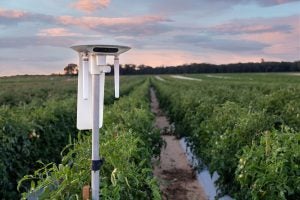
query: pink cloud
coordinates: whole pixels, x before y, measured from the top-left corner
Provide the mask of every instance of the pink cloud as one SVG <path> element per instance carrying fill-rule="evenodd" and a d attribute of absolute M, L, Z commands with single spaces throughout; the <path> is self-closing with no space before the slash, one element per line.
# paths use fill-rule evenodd
<path fill-rule="evenodd" d="M 287 17 L 265 18 L 261 18 L 243 19 L 230 21 L 229 23 L 221 24 L 215 26 L 204 28 L 203 27 L 203 32 L 205 32 L 217 34 L 226 34 L 230 35 L 241 34 L 255 34 L 259 33 L 278 32 L 287 33 L 292 31 L 293 29 L 291 23 L 297 20 L 299 20 L 299 16 L 291 16 Z"/>
<path fill-rule="evenodd" d="M 121 59 L 120 59 L 122 63 L 143 64 L 155 67 L 164 65 L 165 66 L 175 66 L 184 64 L 195 63 L 200 63 L 223 64 L 243 62 L 260 62 L 262 57 L 267 61 L 280 61 L 283 60 L 275 56 L 267 55 L 261 55 L 260 53 L 248 55 L 249 54 L 241 55 L 234 53 L 219 51 L 202 52 L 192 53 L 188 51 L 175 50 L 167 49 L 148 50 L 144 49 L 137 49 L 133 48 L 132 50 L 126 53 L 126 55 L 121 55 Z"/>
<path fill-rule="evenodd" d="M 267 55 L 275 56 L 282 59 L 287 58 L 295 59 L 295 58 L 300 56 L 300 29 L 299 22 L 300 24 L 299 16 L 290 16 L 290 17 L 274 19 L 264 23 L 271 25 L 282 24 L 287 25 L 291 27 L 291 31 L 283 32 L 274 30 L 270 32 L 266 32 L 251 34 L 244 34 L 240 36 L 241 39 L 262 42 L 269 44 L 263 51 L 264 54 Z"/>
<path fill-rule="evenodd" d="M 159 16 L 151 16 L 131 17 L 120 17 L 116 18 L 96 17 L 82 17 L 78 18 L 71 16 L 61 16 L 57 18 L 58 22 L 64 25 L 72 25 L 81 26 L 85 27 L 92 28 L 99 26 L 119 26 L 126 25 L 124 26 L 136 25 L 140 25 L 159 22 L 168 21 L 165 17 Z"/>
<path fill-rule="evenodd" d="M 265 38 L 266 41 L 270 42 L 270 46 L 264 49 L 264 53 L 284 57 L 291 57 L 300 58 L 300 30 L 299 28 L 298 33 L 284 34 L 280 34 L 276 33 L 265 35 L 261 35 L 260 38 Z M 258 41 L 258 36 L 257 39 Z"/>
<path fill-rule="evenodd" d="M 274 54 L 281 55 L 279 54 L 287 55 L 285 54 L 295 53 L 295 48 L 292 46 L 285 44 L 276 44 L 272 45 L 272 46 L 265 49 L 265 52 L 270 54 Z M 299 49 L 298 50 L 299 52 Z"/>
<path fill-rule="evenodd" d="M 296 0 L 257 0 L 258 3 L 264 5 L 270 6 L 275 5 L 283 4 L 298 1 Z"/>
<path fill-rule="evenodd" d="M 155 35 L 169 31 L 173 28 L 167 24 L 162 23 L 165 22 L 171 22 L 171 20 L 159 15 L 148 15 L 144 16 L 122 17 L 107 18 L 109 17 L 89 17 L 85 16 L 81 17 L 67 16 L 60 16 L 56 18 L 56 23 L 61 25 L 65 25 L 81 27 L 93 30 L 98 32 L 105 33 L 111 35 L 133 35 L 137 36 L 141 35 L 145 36 L 146 35 Z"/>
<path fill-rule="evenodd" d="M 80 34 L 74 33 L 73 33 L 64 28 L 52 28 L 48 29 L 44 29 L 40 30 L 38 34 L 36 35 L 41 36 L 48 36 L 52 37 L 71 36 L 77 36 Z"/>
<path fill-rule="evenodd" d="M 214 27 L 215 32 L 222 33 L 234 34 L 251 33 L 252 33 L 271 32 L 275 30 L 276 27 L 271 26 L 273 25 L 265 24 L 242 24 L 231 23 L 227 24 L 224 24 Z"/>
<path fill-rule="evenodd" d="M 0 8 L 0 17 L 15 19 L 18 19 L 23 17 L 27 15 L 26 12 L 17 10 L 8 10 Z"/>
<path fill-rule="evenodd" d="M 50 23 L 54 23 L 56 18 L 50 15 L 35 13 L 20 10 L 6 9 L 0 8 L 0 19 L 2 24 L 11 25 L 13 25 L 24 22 L 35 22 Z"/>
<path fill-rule="evenodd" d="M 127 52 L 125 57 L 125 55 L 121 57 L 121 61 L 124 63 L 142 64 L 153 66 L 160 66 L 164 65 L 166 66 L 173 65 L 177 65 L 186 63 L 197 62 L 195 61 L 200 62 L 199 56 L 196 56 L 190 53 L 191 52 L 177 50 L 163 49 L 148 50 L 138 49 L 133 48 L 132 50 Z"/>
<path fill-rule="evenodd" d="M 99 9 L 105 8 L 110 4 L 110 0 L 80 0 L 73 4 L 72 5 L 73 7 L 81 11 L 90 12 L 96 11 L 94 10 L 101 8 Z"/>

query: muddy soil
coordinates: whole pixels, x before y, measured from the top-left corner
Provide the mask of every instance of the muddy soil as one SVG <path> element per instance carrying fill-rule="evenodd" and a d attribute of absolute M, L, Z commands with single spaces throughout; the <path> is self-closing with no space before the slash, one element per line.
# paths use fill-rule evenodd
<path fill-rule="evenodd" d="M 153 160 L 154 172 L 155 177 L 159 180 L 160 187 L 162 194 L 164 200 L 205 200 L 207 199 L 203 189 L 202 188 L 196 178 L 196 174 L 195 173 L 189 164 L 186 156 L 183 149 L 182 149 L 178 139 L 172 135 L 165 135 L 165 134 L 161 137 L 166 141 L 166 146 L 161 150 L 160 160 Z M 162 134 L 167 128 L 169 130 L 170 124 L 167 118 L 159 107 L 159 104 L 155 94 L 155 90 L 151 89 L 151 108 L 152 112 L 156 115 L 155 124 L 156 127 L 162 130 Z"/>

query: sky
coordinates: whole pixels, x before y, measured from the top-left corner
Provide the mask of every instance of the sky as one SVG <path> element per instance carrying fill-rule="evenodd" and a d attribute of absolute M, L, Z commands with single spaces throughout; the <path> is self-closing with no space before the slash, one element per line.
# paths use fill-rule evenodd
<path fill-rule="evenodd" d="M 260 62 L 262 58 L 266 61 L 293 61 L 300 60 L 300 0 L 163 0 L 0 0 L 0 76 L 23 74 L 40 74 L 63 73 L 63 69 L 68 63 L 78 63 L 78 56 L 76 52 L 69 48 L 73 44 L 95 41 L 102 44 L 119 44 L 129 46 L 133 48 L 120 56 L 120 64 L 130 63 L 138 65 L 143 64 L 153 66 L 166 66 L 193 63 L 204 63 L 221 64 L 243 62 Z M 107 61 L 112 62 L 111 58 Z"/>

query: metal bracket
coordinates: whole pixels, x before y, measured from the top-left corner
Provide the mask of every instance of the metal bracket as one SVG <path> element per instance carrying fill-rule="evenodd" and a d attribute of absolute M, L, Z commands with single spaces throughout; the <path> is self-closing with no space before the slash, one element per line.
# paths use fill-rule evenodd
<path fill-rule="evenodd" d="M 104 163 L 104 159 L 99 159 L 101 160 L 92 160 L 92 168 L 91 166 L 92 170 L 93 171 L 99 171 L 101 167 Z"/>
<path fill-rule="evenodd" d="M 109 73 L 111 72 L 111 67 L 106 64 L 106 57 L 105 55 L 89 54 L 89 62 L 90 60 L 89 66 L 90 64 L 89 70 L 92 75 L 94 74 Z"/>
<path fill-rule="evenodd" d="M 93 66 L 92 66 L 90 70 L 91 74 L 97 74 L 106 73 L 110 73 L 111 71 L 111 70 L 110 66 L 103 66 L 95 65 Z"/>

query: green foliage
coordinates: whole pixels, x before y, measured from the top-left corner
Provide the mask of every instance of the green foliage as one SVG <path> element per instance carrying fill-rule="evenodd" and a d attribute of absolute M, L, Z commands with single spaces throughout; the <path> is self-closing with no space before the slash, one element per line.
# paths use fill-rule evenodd
<path fill-rule="evenodd" d="M 198 168 L 208 167 L 211 173 L 217 171 L 220 176 L 217 182 L 221 195 L 228 193 L 237 199 L 296 199 L 299 195 L 299 146 L 300 110 L 300 78 L 285 75 L 265 74 L 253 75 L 235 74 L 220 76 L 195 75 L 191 77 L 203 79 L 201 81 L 179 80 L 165 76 L 161 77 L 166 81 L 160 81 L 152 78 L 152 83 L 157 91 L 160 102 L 163 107 L 175 125 L 177 135 L 186 137 L 188 144 L 194 153 L 202 161 Z M 262 152 L 261 142 L 265 137 L 266 132 L 272 132 L 273 152 L 292 145 L 291 149 L 280 156 L 276 154 L 269 161 L 268 165 L 264 165 L 260 162 L 268 160 Z M 245 171 L 240 171 L 239 162 L 240 158 L 247 159 L 252 163 L 250 168 L 244 167 Z M 296 131 L 288 134 L 281 128 L 286 125 Z M 277 174 L 269 170 L 280 164 L 285 170 L 275 170 Z M 241 173 L 246 179 L 238 178 Z M 258 186 L 253 189 L 254 182 Z M 282 140 L 289 137 L 293 139 Z M 286 171 L 290 168 L 292 173 Z M 275 181 L 280 182 L 277 186 Z M 293 154 L 294 158 L 290 158 Z"/>
<path fill-rule="evenodd" d="M 208 161 L 211 172 L 212 171 L 218 171 L 220 176 L 218 183 L 223 191 L 227 191 L 231 193 L 239 189 L 239 188 L 235 183 L 234 173 L 237 167 L 239 155 L 242 147 L 246 145 L 254 142 L 259 138 L 262 131 L 270 129 L 272 126 L 272 122 L 264 112 L 250 112 L 240 107 L 234 103 L 226 102 L 222 107 L 216 109 L 209 120 L 202 123 L 207 125 L 206 130 L 203 126 L 203 131 L 210 135 L 210 139 L 205 147 L 206 147 L 203 151 L 206 156 L 203 160 Z"/>
<path fill-rule="evenodd" d="M 38 106 L 49 99 L 63 100 L 68 97 L 75 97 L 77 89 L 77 79 L 73 77 L 49 76 L 18 76 L 14 77 L 4 77 L 0 78 L 0 105 L 6 105 L 15 106 L 27 104 L 34 102 L 36 106 Z"/>
<path fill-rule="evenodd" d="M 0 181 L 1 195 L 8 199 L 14 199 L 18 194 L 16 190 L 16 182 L 25 174 L 31 172 L 31 170 L 35 168 L 35 162 L 39 159 L 45 162 L 58 162 L 60 155 L 60 151 L 67 143 L 69 139 L 69 136 L 74 137 L 76 132 L 75 123 L 75 102 L 73 98 L 60 101 L 46 101 L 41 107 L 37 109 L 30 105 L 24 106 L 21 108 L 16 108 L 2 107 L 0 110 L 0 128 L 1 126 L 0 135 L 1 143 L 0 147 L 1 157 L 1 171 L 4 177 Z"/>
<path fill-rule="evenodd" d="M 135 90 L 127 97 L 122 98 L 112 106 L 106 108 L 105 115 L 104 125 L 100 132 L 100 155 L 105 158 L 105 162 L 100 171 L 101 177 L 101 199 L 161 199 L 160 195 L 159 188 L 152 174 L 151 161 L 152 156 L 158 156 L 162 143 L 157 130 L 153 128 L 153 117 L 149 107 L 149 99 L 146 98 L 148 94 L 149 83 L 145 83 Z M 19 186 L 30 180 L 32 184 L 29 192 L 23 194 L 23 199 L 39 191 L 43 191 L 39 199 L 77 199 L 81 197 L 81 190 L 83 186 L 90 183 L 90 178 L 91 134 L 87 135 L 79 135 L 77 140 L 73 141 L 65 150 L 66 153 L 62 159 L 62 163 L 58 165 L 53 163 L 38 170 L 32 175 L 27 175 L 20 181 Z"/>
<path fill-rule="evenodd" d="M 76 95 L 77 79 L 68 77 L 52 76 L 17 76 L 0 78 L 0 151 L 1 155 L 0 162 L 0 199 L 17 199 L 21 196 L 17 190 L 17 182 L 26 174 L 33 173 L 34 170 L 40 167 L 35 161 L 39 160 L 46 164 L 50 162 L 57 163 L 61 160 L 60 151 L 67 145 L 71 138 L 76 138 L 77 134 L 76 123 Z M 145 81 L 144 77 L 122 77 L 120 80 L 126 83 L 121 86 L 121 95 L 127 94 L 132 91 L 135 86 L 140 84 Z M 105 104 L 112 104 L 114 101 L 113 81 L 112 77 L 107 77 L 106 82 Z M 24 184 L 19 191 L 24 191 L 29 185 Z M 10 95 L 10 99 L 5 97 Z"/>
<path fill-rule="evenodd" d="M 290 199 L 290 200 L 299 198 L 300 194 L 300 138 L 300 134 L 284 127 L 280 132 L 275 130 L 271 131 L 266 131 L 260 139 L 259 143 L 243 147 L 243 154 L 240 156 L 238 168 L 235 173 L 237 181 L 241 184 L 241 193 L 254 199 L 283 199 L 281 200 Z"/>

